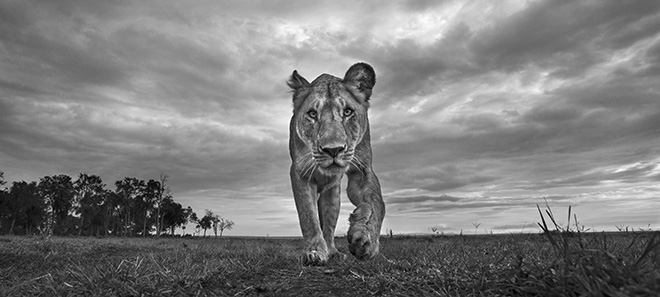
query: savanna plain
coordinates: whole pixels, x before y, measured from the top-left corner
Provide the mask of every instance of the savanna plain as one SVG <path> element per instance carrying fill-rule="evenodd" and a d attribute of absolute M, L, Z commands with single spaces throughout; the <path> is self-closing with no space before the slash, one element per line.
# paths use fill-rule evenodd
<path fill-rule="evenodd" d="M 0 236 L 0 295 L 5 296 L 402 296 L 660 296 L 660 236 L 655 232 L 628 232 L 600 233 L 560 231 L 555 230 L 539 234 L 522 234 L 446 236 L 398 236 L 381 238 L 381 254 L 370 261 L 359 261 L 350 256 L 345 260 L 332 260 L 324 265 L 305 266 L 297 259 L 303 241 L 293 238 L 241 238 L 235 237 L 207 238 L 196 237 L 178 238 L 122 238 L 118 237 L 90 238 L 76 237 Z M 346 238 L 338 238 L 339 249 L 347 253 Z"/>

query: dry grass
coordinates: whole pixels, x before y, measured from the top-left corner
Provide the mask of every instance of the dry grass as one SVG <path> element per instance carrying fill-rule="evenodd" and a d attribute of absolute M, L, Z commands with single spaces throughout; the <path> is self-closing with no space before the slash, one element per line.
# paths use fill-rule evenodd
<path fill-rule="evenodd" d="M 293 239 L 250 239 L 232 238 L 212 239 L 174 238 L 152 239 L 0 237 L 0 296 L 316 296 L 499 296 L 656 296 L 660 289 L 660 252 L 653 233 L 582 234 L 576 235 L 548 233 L 544 235 L 509 235 L 382 238 L 382 255 L 371 261 L 360 262 L 351 257 L 344 261 L 332 262 L 325 266 L 304 266 L 296 260 L 300 241 Z M 345 239 L 340 239 L 340 249 L 347 250 Z"/>

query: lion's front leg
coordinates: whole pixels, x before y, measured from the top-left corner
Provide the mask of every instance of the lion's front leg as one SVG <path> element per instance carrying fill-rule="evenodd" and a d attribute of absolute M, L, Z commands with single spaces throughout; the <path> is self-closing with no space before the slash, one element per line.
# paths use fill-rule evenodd
<path fill-rule="evenodd" d="M 306 264 L 323 263 L 327 262 L 329 255 L 328 248 L 322 234 L 318 213 L 316 187 L 304 181 L 300 180 L 297 176 L 292 174 L 291 178 L 294 197 L 305 247 L 301 256 L 302 262 Z"/>
<path fill-rule="evenodd" d="M 370 171 L 365 174 L 355 174 L 349 175 L 349 179 L 347 193 L 350 201 L 357 207 L 349 217 L 350 227 L 347 236 L 349 243 L 349 250 L 355 257 L 361 260 L 370 259 L 379 254 L 379 242 L 380 232 L 385 213 L 385 208 L 378 180 L 373 172 Z"/>
<path fill-rule="evenodd" d="M 318 202 L 319 216 L 324 239 L 328 249 L 329 257 L 342 260 L 346 258 L 346 255 L 340 252 L 336 247 L 334 241 L 335 231 L 340 211 L 341 202 L 340 193 L 340 184 L 337 185 L 321 193 Z"/>

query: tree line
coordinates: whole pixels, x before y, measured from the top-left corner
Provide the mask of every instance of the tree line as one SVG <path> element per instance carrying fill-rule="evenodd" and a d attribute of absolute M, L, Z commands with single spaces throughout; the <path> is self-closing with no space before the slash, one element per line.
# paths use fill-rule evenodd
<path fill-rule="evenodd" d="M 27 182 L 23 181 L 13 182 L 9 187 L 5 187 L 4 173 L 0 171 L 0 234 L 30 235 L 34 234 L 49 235 L 106 236 L 140 236 L 168 234 L 175 235 L 175 228 L 182 228 L 184 235 L 187 223 L 197 224 L 195 233 L 199 234 L 203 228 L 206 237 L 206 230 L 212 229 L 216 235 L 219 229 L 221 237 L 224 230 L 232 229 L 234 222 L 223 218 L 208 209 L 200 219 L 190 206 L 185 208 L 174 200 L 167 182 L 169 177 L 163 173 L 158 180 L 151 179 L 147 181 L 131 177 L 116 181 L 114 190 L 109 190 L 99 176 L 80 173 L 76 180 L 65 174 L 41 177 L 39 181 Z"/>

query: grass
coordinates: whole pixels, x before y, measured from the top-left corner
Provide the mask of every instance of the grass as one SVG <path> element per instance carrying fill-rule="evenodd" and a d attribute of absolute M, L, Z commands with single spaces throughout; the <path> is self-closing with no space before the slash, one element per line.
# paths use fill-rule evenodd
<path fill-rule="evenodd" d="M 0 237 L 0 296 L 316 296 L 433 296 L 656 296 L 660 289 L 660 253 L 654 233 L 573 234 L 549 232 L 545 234 L 464 236 L 400 237 L 382 239 L 382 255 L 371 261 L 358 261 L 351 257 L 344 261 L 331 262 L 324 266 L 304 266 L 297 261 L 300 239 L 239 238 L 202 239 L 198 238 L 76 238 Z M 340 250 L 348 251 L 342 237 Z"/>
<path fill-rule="evenodd" d="M 304 266 L 298 260 L 301 239 L 251 238 L 107 238 L 0 237 L 0 296 L 314 296 L 642 296 L 657 296 L 660 291 L 660 241 L 653 232 L 586 233 L 574 215 L 575 228 L 571 228 L 571 208 L 569 207 L 567 226 L 561 226 L 548 205 L 543 212 L 539 206 L 542 234 L 406 237 L 381 238 L 381 255 L 370 261 L 358 261 L 351 257 L 344 261 L 333 261 L 323 266 Z M 341 237 L 338 241 L 340 250 L 347 251 L 346 240 Z"/>

